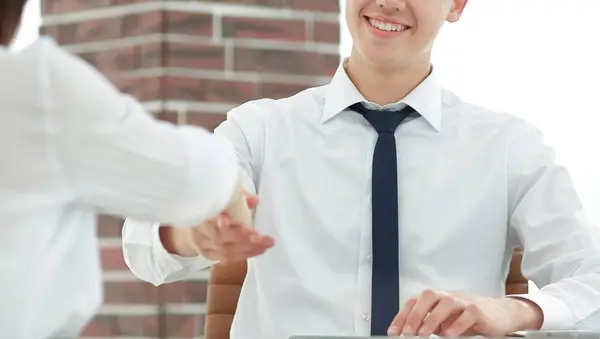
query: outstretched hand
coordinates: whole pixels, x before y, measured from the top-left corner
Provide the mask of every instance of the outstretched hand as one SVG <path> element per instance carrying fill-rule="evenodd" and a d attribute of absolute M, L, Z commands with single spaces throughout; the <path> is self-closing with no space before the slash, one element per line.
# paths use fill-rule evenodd
<path fill-rule="evenodd" d="M 274 239 L 269 236 L 262 235 L 253 228 L 241 223 L 244 221 L 237 221 L 230 217 L 226 211 L 215 219 L 206 222 L 192 230 L 192 240 L 200 253 L 208 259 L 222 262 L 244 260 L 264 253 L 275 244 Z M 254 209 L 258 203 L 258 197 L 252 195 L 246 197 L 248 208 Z"/>
<path fill-rule="evenodd" d="M 245 260 L 262 254 L 275 245 L 273 237 L 262 235 L 249 224 L 247 219 L 239 221 L 231 218 L 226 211 L 218 216 L 199 225 L 191 228 L 161 227 L 160 232 L 161 241 L 168 252 L 191 258 L 200 254 L 210 260 L 224 262 Z M 245 207 L 249 210 L 254 209 L 258 203 L 258 198 L 254 195 L 245 195 Z"/>

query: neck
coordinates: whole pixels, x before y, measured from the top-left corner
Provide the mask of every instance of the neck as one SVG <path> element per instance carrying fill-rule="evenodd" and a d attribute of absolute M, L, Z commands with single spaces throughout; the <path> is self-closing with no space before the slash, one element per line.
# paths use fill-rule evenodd
<path fill-rule="evenodd" d="M 353 50 L 349 58 L 346 71 L 349 77 L 359 91 L 368 101 L 383 105 L 399 102 L 404 98 L 420 84 L 431 73 L 431 68 L 429 58 L 403 66 L 395 67 L 378 67 L 366 61 L 357 51 Z"/>

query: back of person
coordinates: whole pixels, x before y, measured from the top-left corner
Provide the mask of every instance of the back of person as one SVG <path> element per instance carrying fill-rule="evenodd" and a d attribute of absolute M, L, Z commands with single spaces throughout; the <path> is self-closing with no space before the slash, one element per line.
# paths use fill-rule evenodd
<path fill-rule="evenodd" d="M 13 53 L 0 46 L 0 92 L 2 96 L 0 103 L 0 157 L 3 161 L 0 171 L 0 286 L 1 296 L 0 333 L 16 334 L 20 338 L 38 338 L 52 332 L 57 329 L 49 327 L 60 322 L 68 328 L 81 328 L 101 303 L 100 282 L 97 251 L 83 256 L 77 253 L 88 253 L 88 248 L 97 248 L 95 237 L 95 216 L 92 210 L 78 205 L 66 183 L 67 178 L 61 176 L 49 142 L 50 127 L 43 118 L 49 81 L 43 56 L 53 46 L 47 42 L 38 42 L 20 53 Z M 68 312 L 56 312 L 56 307 L 63 309 Z M 18 314 L 18 319 L 9 315 Z M 30 327 L 24 324 L 37 324 Z"/>
<path fill-rule="evenodd" d="M 191 126 L 177 126 L 154 119 L 135 99 L 121 93 L 99 72 L 79 58 L 61 49 L 52 39 L 42 38 L 19 53 L 11 52 L 0 44 L 0 152 L 2 163 L 0 173 L 0 338 L 25 339 L 77 337 L 102 302 L 101 276 L 95 227 L 97 214 L 101 212 L 121 216 L 136 216 L 144 219 L 157 220 L 188 229 L 235 207 L 239 215 L 250 214 L 245 203 L 246 196 L 239 183 L 237 157 L 230 142 L 203 129 Z"/>

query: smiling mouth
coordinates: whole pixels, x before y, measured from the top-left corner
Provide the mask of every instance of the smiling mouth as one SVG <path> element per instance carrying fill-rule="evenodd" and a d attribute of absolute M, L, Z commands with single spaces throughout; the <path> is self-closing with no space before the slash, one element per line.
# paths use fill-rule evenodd
<path fill-rule="evenodd" d="M 372 18 L 365 16 L 365 19 L 369 25 L 379 30 L 386 32 L 400 32 L 405 31 L 411 28 L 412 27 L 396 23 L 387 22 Z"/>

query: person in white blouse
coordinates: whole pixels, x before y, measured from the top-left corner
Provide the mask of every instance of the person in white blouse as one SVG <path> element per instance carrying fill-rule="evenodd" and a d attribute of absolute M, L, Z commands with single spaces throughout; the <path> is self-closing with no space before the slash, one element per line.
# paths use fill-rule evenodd
<path fill-rule="evenodd" d="M 231 339 L 278 339 L 296 335 L 366 336 L 375 333 L 373 323 L 381 323 L 381 310 L 374 307 L 375 283 L 379 247 L 375 245 L 375 210 L 381 210 L 380 192 L 392 186 L 397 192 L 397 227 L 398 251 L 387 258 L 396 257 L 398 274 L 397 291 L 384 291 L 392 295 L 399 292 L 398 301 L 389 299 L 397 313 L 383 320 L 389 334 L 454 336 L 465 335 L 500 336 L 520 330 L 600 330 L 600 229 L 587 218 L 567 170 L 556 161 L 555 152 L 534 126 L 510 114 L 467 103 L 440 85 L 430 59 L 432 45 L 444 21 L 455 22 L 460 18 L 468 0 L 347 0 L 345 14 L 354 45 L 350 56 L 340 66 L 328 85 L 308 89 L 283 100 L 257 99 L 233 109 L 215 133 L 234 142 L 248 190 L 258 193 L 260 200 L 254 214 L 254 228 L 275 238 L 277 245 L 259 257 L 245 258 L 221 253 L 227 244 L 209 240 L 210 222 L 196 227 L 202 255 L 198 256 L 180 230 L 149 220 L 131 218 L 125 222 L 123 244 L 127 264 L 138 277 L 155 285 L 180 280 L 223 259 L 248 259 L 248 270 L 231 330 Z M 523 273 L 542 289 L 525 295 L 505 296 L 504 283 L 514 246 L 524 247 Z M 383 174 L 373 152 L 391 136 L 395 137 L 397 175 L 383 189 L 373 172 Z M 381 138 L 366 117 L 412 111 L 396 131 Z M 390 213 L 384 219 L 395 219 Z"/>
<path fill-rule="evenodd" d="M 8 49 L 24 6 L 25 0 L 3 0 L 0 4 L 0 155 L 2 162 L 0 169 L 0 338 L 20 339 L 76 338 L 102 303 L 101 276 L 95 225 L 98 212 L 155 220 L 184 227 L 196 225 L 234 208 L 243 207 L 245 194 L 239 183 L 238 157 L 230 141 L 199 128 L 173 125 L 155 120 L 135 100 L 120 93 L 95 69 L 57 46 L 52 40 L 42 38 L 23 51 L 13 52 Z M 237 236 L 241 244 L 259 254 L 270 244 L 249 241 L 257 233 L 247 228 L 223 226 L 218 232 Z M 192 228 L 182 228 L 185 233 Z"/>

